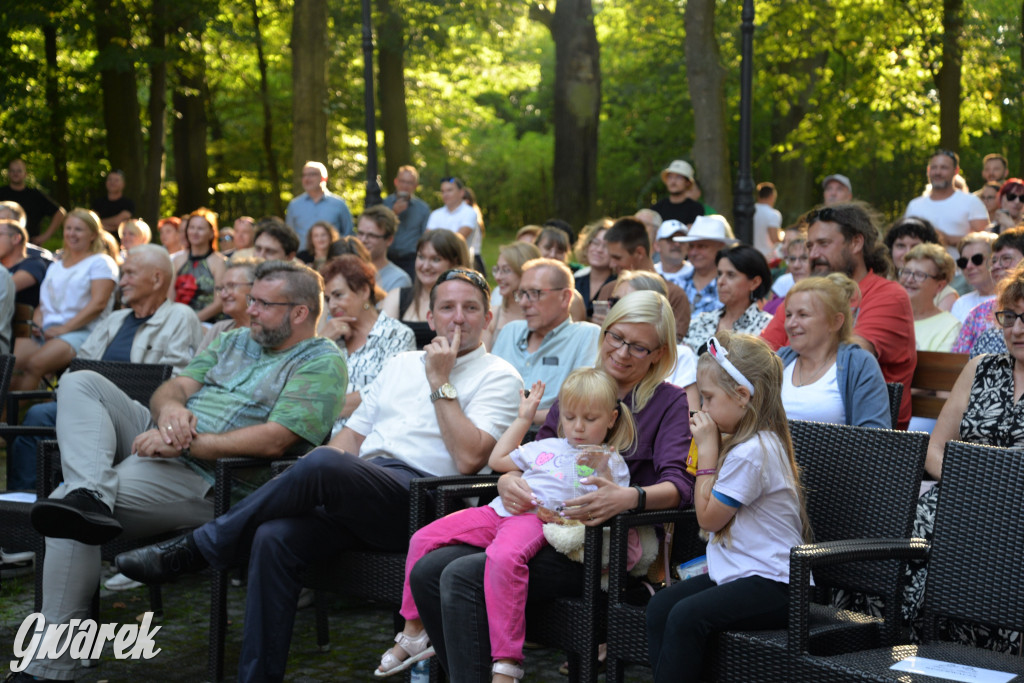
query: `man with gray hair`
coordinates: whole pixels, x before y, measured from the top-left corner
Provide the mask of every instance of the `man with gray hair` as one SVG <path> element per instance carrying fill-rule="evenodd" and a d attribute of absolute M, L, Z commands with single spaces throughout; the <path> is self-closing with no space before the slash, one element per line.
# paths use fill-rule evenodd
<path fill-rule="evenodd" d="M 342 236 L 351 235 L 353 231 L 353 222 L 350 210 L 343 198 L 330 192 L 327 188 L 327 169 L 323 163 L 308 160 L 302 169 L 300 181 L 304 192 L 294 197 L 289 203 L 286 210 L 286 223 L 295 231 L 299 238 L 299 248 L 308 248 L 307 236 L 312 225 L 318 221 L 325 221 L 333 225 Z"/>
<path fill-rule="evenodd" d="M 539 380 L 545 383 L 546 389 L 534 423 L 543 424 L 549 408 L 557 397 L 561 385 L 570 372 L 578 367 L 592 365 L 596 354 L 600 328 L 592 323 L 571 321 L 570 314 L 574 281 L 571 271 L 564 262 L 546 258 L 528 260 L 523 266 L 519 289 L 512 294 L 524 312 L 525 320 L 512 321 L 504 326 L 499 333 L 492 350 L 493 354 L 509 362 L 521 374 L 525 386 L 529 387 Z"/>
<path fill-rule="evenodd" d="M 74 409 L 58 411 L 56 427 L 65 481 L 47 499 L 36 502 L 31 511 L 32 524 L 46 539 L 42 611 L 47 624 L 64 624 L 87 617 L 100 572 L 100 546 L 124 531 L 136 537 L 196 526 L 212 519 L 213 460 L 235 456 L 276 457 L 286 454 L 301 454 L 322 442 L 342 407 L 348 379 L 344 361 L 335 343 L 315 335 L 321 310 L 322 278 L 306 266 L 280 262 L 261 263 L 248 299 L 251 327 L 225 332 L 182 371 L 155 391 L 148 410 L 96 373 L 85 371 L 66 374 L 61 380 L 57 400 Z M 68 649 L 59 660 L 34 660 L 25 672 L 40 678 L 71 679 L 78 664 Z"/>
<path fill-rule="evenodd" d="M 189 363 L 202 337 L 202 327 L 194 311 L 186 305 L 169 301 L 165 295 L 173 278 L 172 262 L 166 249 L 160 245 L 144 244 L 130 249 L 123 265 L 120 281 L 121 299 L 125 307 L 112 313 L 97 324 L 75 357 L 91 360 L 165 364 L 173 366 L 176 374 Z M 36 479 L 36 456 L 39 437 L 17 437 L 9 447 L 8 486 L 9 490 L 34 490 Z M 31 406 L 22 423 L 29 426 L 56 426 L 57 402 L 47 402 Z"/>

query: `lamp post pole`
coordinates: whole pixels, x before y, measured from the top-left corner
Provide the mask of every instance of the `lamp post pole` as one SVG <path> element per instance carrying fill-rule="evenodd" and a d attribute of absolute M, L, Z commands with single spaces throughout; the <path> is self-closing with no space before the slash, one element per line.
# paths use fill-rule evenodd
<path fill-rule="evenodd" d="M 751 149 L 752 143 L 751 116 L 753 49 L 752 42 L 754 27 L 754 0 L 744 0 L 742 11 L 741 78 L 739 153 L 739 166 L 733 210 L 736 234 L 744 243 L 753 244 L 754 186 L 751 167 Z"/>
<path fill-rule="evenodd" d="M 365 207 L 373 206 L 381 203 L 381 186 L 378 170 L 374 99 L 373 88 L 373 44 L 370 0 L 362 0 L 362 43 L 364 59 L 365 126 L 367 139 L 366 194 L 364 203 Z"/>

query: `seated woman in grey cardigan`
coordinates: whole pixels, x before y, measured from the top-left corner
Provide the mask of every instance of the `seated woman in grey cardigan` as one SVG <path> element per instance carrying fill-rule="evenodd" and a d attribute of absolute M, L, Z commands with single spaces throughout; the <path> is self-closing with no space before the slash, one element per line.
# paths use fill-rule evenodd
<path fill-rule="evenodd" d="M 842 273 L 833 273 L 825 277 L 809 277 L 795 284 L 787 294 L 785 305 L 785 329 L 789 336 L 790 345 L 777 350 L 784 364 L 782 399 L 788 418 L 879 428 L 891 428 L 887 388 L 879 366 L 873 355 L 851 341 L 853 322 L 850 299 L 859 299 L 859 290 L 855 282 Z"/>

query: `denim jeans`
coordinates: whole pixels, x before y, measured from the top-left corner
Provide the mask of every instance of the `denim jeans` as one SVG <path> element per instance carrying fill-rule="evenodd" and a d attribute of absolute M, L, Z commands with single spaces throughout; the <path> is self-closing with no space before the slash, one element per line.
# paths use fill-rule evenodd
<path fill-rule="evenodd" d="M 458 545 L 438 549 L 428 554 L 416 564 L 410 576 L 410 585 L 416 604 L 440 663 L 453 683 L 486 683 L 490 681 L 492 660 L 487 615 L 484 597 L 485 551 L 480 548 Z M 546 545 L 528 564 L 530 570 L 528 599 L 532 601 L 579 595 L 582 587 L 583 565 L 570 560 Z"/>
<path fill-rule="evenodd" d="M 15 438 L 11 443 L 8 451 L 7 490 L 36 490 L 37 457 L 38 445 L 44 438 L 36 436 L 24 436 Z M 26 426 L 48 426 L 52 427 L 56 426 L 57 403 L 55 402 L 39 403 L 30 407 L 21 423 Z"/>

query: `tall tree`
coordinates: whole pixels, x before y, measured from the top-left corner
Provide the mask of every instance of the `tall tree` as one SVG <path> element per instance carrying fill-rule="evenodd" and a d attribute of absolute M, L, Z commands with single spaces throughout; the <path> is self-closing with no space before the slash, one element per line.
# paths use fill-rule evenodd
<path fill-rule="evenodd" d="M 64 207 L 70 204 L 67 145 L 65 141 L 65 120 L 64 107 L 59 89 L 58 74 L 59 74 L 57 42 L 58 33 L 56 24 L 48 20 L 43 27 L 46 63 L 46 72 L 45 91 L 47 107 L 50 113 L 49 142 L 54 164 L 54 196 Z"/>
<path fill-rule="evenodd" d="M 163 180 L 166 126 L 167 86 L 168 57 L 166 47 L 168 13 L 166 0 L 152 0 L 152 4 L 148 27 L 151 52 L 149 98 L 147 109 L 149 124 L 149 135 L 147 149 L 144 187 L 137 205 L 138 214 L 152 224 L 156 224 L 160 214 L 161 189 Z"/>
<path fill-rule="evenodd" d="M 132 196 L 143 190 L 143 139 L 140 121 L 136 72 L 132 50 L 132 28 L 128 10 L 121 0 L 94 0 L 97 59 L 102 90 L 103 114 L 106 132 L 107 149 L 112 167 L 124 171 L 126 178 L 126 196 Z"/>
<path fill-rule="evenodd" d="M 408 114 L 404 76 L 405 44 L 405 20 L 391 0 L 377 0 L 378 17 L 376 31 L 378 55 L 378 89 L 380 104 L 380 127 L 384 135 L 385 182 L 390 184 L 395 177 L 400 166 L 411 162 Z"/>
<path fill-rule="evenodd" d="M 293 192 L 301 192 L 301 169 L 307 160 L 327 162 L 327 0 L 295 0 L 291 38 L 293 87 Z"/>
<path fill-rule="evenodd" d="M 715 28 L 715 0 L 688 0 L 684 16 L 686 35 L 684 44 L 690 96 L 694 112 L 694 143 L 693 154 L 705 201 L 714 206 L 724 215 L 731 218 L 733 198 L 730 176 L 728 137 L 726 122 L 725 71 L 721 63 Z"/>
<path fill-rule="evenodd" d="M 190 212 L 209 203 L 208 183 L 207 130 L 205 64 L 202 43 L 203 17 L 198 17 L 184 29 L 186 49 L 175 63 L 174 72 L 176 83 L 173 93 L 172 102 L 176 115 L 172 129 L 174 156 L 174 166 L 178 189 L 176 213 L 181 214 Z"/>
<path fill-rule="evenodd" d="M 943 0 L 943 10 L 942 63 L 936 75 L 936 82 L 940 103 L 940 146 L 946 149 L 959 151 L 960 132 L 960 111 L 962 92 L 961 74 L 962 70 L 962 59 L 961 38 L 963 31 L 963 0 Z"/>
<path fill-rule="evenodd" d="M 264 54 L 263 39 L 260 23 L 260 18 L 256 0 L 250 0 L 250 9 L 253 22 L 260 77 L 260 90 L 263 114 L 263 144 L 266 157 L 270 185 L 272 189 L 271 196 L 271 205 L 276 216 L 284 216 L 280 193 L 280 179 L 273 144 L 273 125 L 267 71 L 267 62 Z"/>
<path fill-rule="evenodd" d="M 598 128 L 601 100 L 600 50 L 596 34 L 591 0 L 559 0 L 553 13 L 543 4 L 531 4 L 530 15 L 548 27 L 555 43 L 554 160 L 553 180 L 556 215 L 578 228 L 592 219 L 597 191 Z"/>

